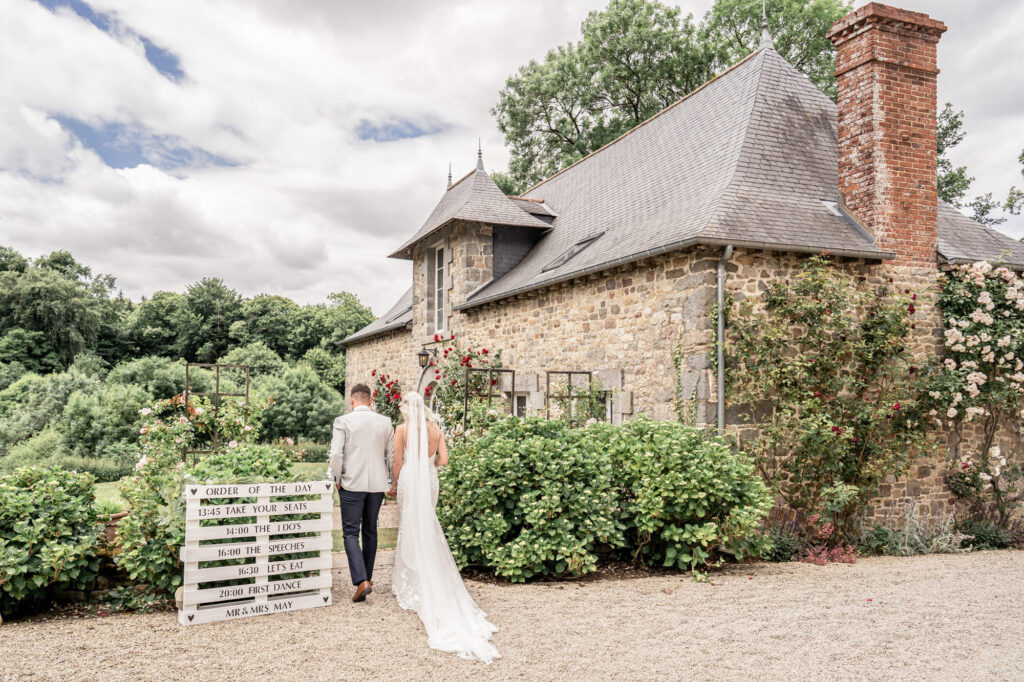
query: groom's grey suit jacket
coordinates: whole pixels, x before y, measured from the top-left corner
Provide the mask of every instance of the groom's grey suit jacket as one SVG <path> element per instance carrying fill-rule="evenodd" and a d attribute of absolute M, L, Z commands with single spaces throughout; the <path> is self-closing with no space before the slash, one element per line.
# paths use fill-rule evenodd
<path fill-rule="evenodd" d="M 349 413 L 334 420 L 329 469 L 332 480 L 346 490 L 356 492 L 370 492 L 383 493 L 388 491 L 390 484 L 389 480 L 394 450 L 394 431 L 390 419 L 374 412 L 365 406 L 357 406 Z"/>

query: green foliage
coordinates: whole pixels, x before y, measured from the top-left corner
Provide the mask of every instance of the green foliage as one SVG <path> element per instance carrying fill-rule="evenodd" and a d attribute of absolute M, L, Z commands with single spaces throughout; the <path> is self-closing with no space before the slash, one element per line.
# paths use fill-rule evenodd
<path fill-rule="evenodd" d="M 281 357 L 287 356 L 291 350 L 291 336 L 301 307 L 286 297 L 264 294 L 242 302 L 240 319 L 231 326 L 230 331 L 231 337 L 241 345 L 261 343 Z"/>
<path fill-rule="evenodd" d="M 342 393 L 344 389 L 346 369 L 345 355 L 338 353 L 333 353 L 321 347 L 315 347 L 306 352 L 302 359 L 306 363 L 310 365 L 317 373 L 323 382 Z"/>
<path fill-rule="evenodd" d="M 441 470 L 441 489 L 438 513 L 460 567 L 471 565 L 493 568 L 498 575 L 519 582 L 540 576 L 575 577 L 595 570 L 600 550 L 624 545 L 611 459 L 603 451 L 584 448 L 585 432 L 569 430 L 563 423 L 533 418 L 522 420 L 512 418 L 499 422 L 479 439 L 460 439 L 452 443 L 453 452 L 449 465 Z"/>
<path fill-rule="evenodd" d="M 560 421 L 508 418 L 495 422 L 481 437 L 454 440 L 450 465 L 443 470 L 438 514 L 451 542 L 457 564 L 490 567 L 499 575 L 516 582 L 542 576 L 575 577 L 594 571 L 600 558 L 623 552 L 649 566 L 673 566 L 695 571 L 712 563 L 721 547 L 737 552 L 754 532 L 770 505 L 770 497 L 747 456 L 732 452 L 723 440 L 707 438 L 701 431 L 678 424 L 638 419 L 620 427 L 600 423 L 573 430 Z"/>
<path fill-rule="evenodd" d="M 128 321 L 137 347 L 138 354 L 142 356 L 186 357 L 188 350 L 187 334 L 198 324 L 189 310 L 187 297 L 180 293 L 161 291 L 139 304 L 132 313 Z"/>
<path fill-rule="evenodd" d="M 492 112 L 511 150 L 510 173 L 496 175 L 502 190 L 519 192 L 597 149 L 711 79 L 717 71 L 748 55 L 758 45 L 761 31 L 761 3 L 754 0 L 717 0 L 701 24 L 672 7 L 653 0 L 611 0 L 605 10 L 591 12 L 582 24 L 580 41 L 551 49 L 542 62 L 531 61 L 509 77 Z M 773 0 L 768 3 L 769 28 L 775 39 L 776 49 L 829 95 L 835 97 L 833 49 L 825 36 L 832 24 L 849 10 L 850 4 L 841 0 Z"/>
<path fill-rule="evenodd" d="M 35 374 L 26 374 L 0 393 L 0 454 L 16 443 L 32 436 L 56 420 L 61 414 L 70 396 L 76 391 L 89 391 L 99 384 L 95 379 L 74 371 L 42 376 Z"/>
<path fill-rule="evenodd" d="M 187 344 L 185 357 L 202 362 L 212 362 L 226 353 L 230 346 L 229 330 L 234 322 L 238 320 L 241 314 L 241 297 L 236 291 L 230 288 L 219 278 L 204 278 L 199 282 L 189 286 L 186 294 L 187 308 L 190 315 L 190 325 L 184 338 Z"/>
<path fill-rule="evenodd" d="M 148 393 L 141 388 L 108 382 L 87 392 L 77 391 L 71 395 L 58 422 L 64 448 L 68 453 L 84 456 L 99 456 L 107 446 L 117 443 L 132 443 L 137 439 L 140 419 L 139 412 L 150 400 Z"/>
<path fill-rule="evenodd" d="M 808 258 L 795 278 L 775 280 L 761 301 L 748 299 L 731 313 L 727 347 L 730 397 L 758 427 L 758 435 L 752 446 L 761 475 L 792 508 L 809 515 L 823 512 L 835 531 L 833 541 L 844 536 L 851 520 L 876 493 L 885 476 L 904 474 L 913 456 L 931 442 L 930 430 L 917 411 L 917 369 L 908 348 L 916 295 L 882 287 L 877 289 L 835 268 L 823 257 Z"/>
<path fill-rule="evenodd" d="M 18 361 L 0 362 L 0 391 L 4 390 L 27 372 L 26 368 Z"/>
<path fill-rule="evenodd" d="M 185 482 L 223 483 L 244 481 L 248 482 L 288 480 L 290 463 L 286 454 L 275 447 L 244 444 L 225 452 L 210 455 L 188 469 L 183 468 L 175 448 L 161 441 L 148 443 L 146 461 L 140 465 L 135 475 L 121 483 L 121 492 L 131 511 L 118 525 L 117 536 L 121 550 L 114 560 L 132 579 L 148 585 L 154 593 L 170 597 L 182 581 L 183 568 L 179 556 L 185 533 L 184 508 L 182 497 Z M 246 522 L 244 517 L 235 521 Z"/>
<path fill-rule="evenodd" d="M 469 372 L 467 377 L 467 370 L 478 369 L 498 369 L 502 368 L 501 351 L 487 348 L 462 348 L 460 341 L 452 333 L 447 339 L 435 334 L 434 339 L 440 355 L 429 363 L 428 372 L 433 371 L 433 380 L 424 393 L 425 398 L 440 417 L 445 430 L 450 436 L 462 433 L 467 396 L 467 391 L 472 413 L 474 404 L 487 402 L 483 399 L 490 393 L 500 393 L 494 389 L 501 376 L 495 372 L 489 382 L 487 373 Z M 500 397 L 492 400 L 495 410 L 508 412 Z M 481 407 L 477 411 L 482 413 L 487 411 L 485 407 Z M 468 429 L 469 423 L 468 417 L 465 421 Z"/>
<path fill-rule="evenodd" d="M 975 550 L 1004 549 L 1011 546 L 1013 538 L 1010 530 L 985 519 L 964 519 L 956 524 L 956 531 L 971 537 L 970 542 Z"/>
<path fill-rule="evenodd" d="M 954 167 L 948 155 L 949 151 L 961 143 L 966 135 L 963 125 L 964 111 L 955 111 L 951 102 L 946 102 L 937 119 L 937 178 L 939 198 L 954 206 L 960 207 L 974 179 L 968 175 L 966 166 Z"/>
<path fill-rule="evenodd" d="M 1009 269 L 982 262 L 957 267 L 944 275 L 939 302 L 944 320 L 945 358 L 928 366 L 924 379 L 924 398 L 929 417 L 938 425 L 952 430 L 952 460 L 947 480 L 952 491 L 966 504 L 973 519 L 991 521 L 1003 528 L 1007 528 L 1015 511 L 1024 503 L 1024 351 L 1024 279 Z M 1014 438 L 1004 439 L 1002 449 L 997 438 L 1000 433 L 1013 434 Z M 980 429 L 981 439 L 968 439 L 970 430 Z"/>
<path fill-rule="evenodd" d="M 742 541 L 755 533 L 771 507 L 772 497 L 748 456 L 733 451 L 724 439 L 710 438 L 701 430 L 671 422 L 657 422 L 642 417 L 618 427 L 595 425 L 586 432 L 599 435 L 586 449 L 607 448 L 622 489 L 629 491 L 623 504 L 627 536 L 643 563 L 695 570 L 711 563 L 717 548 L 723 547 L 737 554 L 742 551 Z"/>
<path fill-rule="evenodd" d="M 853 3 L 846 0 L 768 0 L 766 7 L 768 29 L 775 50 L 795 68 L 805 73 L 813 84 L 832 99 L 836 100 L 835 62 L 834 49 L 827 35 L 832 25 L 852 10 Z M 717 0 L 705 18 L 705 38 L 716 51 L 716 70 L 724 69 L 745 57 L 757 48 L 762 30 L 762 3 L 758 0 Z"/>
<path fill-rule="evenodd" d="M 285 369 L 286 365 L 279 355 L 262 342 L 256 341 L 243 346 L 235 347 L 216 362 L 223 364 L 230 364 L 245 365 L 249 367 L 250 381 L 260 378 L 282 373 Z M 245 385 L 245 371 L 234 369 L 222 371 L 222 376 L 228 376 L 241 387 Z"/>
<path fill-rule="evenodd" d="M 789 530 L 778 528 L 774 528 L 766 532 L 767 544 L 760 556 L 768 561 L 777 562 L 786 562 L 793 561 L 799 554 L 801 547 L 801 540 L 797 534 Z"/>
<path fill-rule="evenodd" d="M 113 368 L 107 378 L 108 382 L 137 386 L 145 390 L 151 399 L 158 400 L 166 399 L 184 392 L 186 386 L 185 365 L 184 361 L 152 356 L 146 356 L 121 363 Z M 212 392 L 215 387 L 213 373 L 204 369 L 194 368 L 190 372 L 189 379 L 193 392 Z"/>
<path fill-rule="evenodd" d="M 280 376 L 271 377 L 259 386 L 258 395 L 272 401 L 263 414 L 263 433 L 270 441 L 287 437 L 320 441 L 329 439 L 334 418 L 344 413 L 344 401 L 340 393 L 323 382 L 310 366 L 300 363 Z"/>
<path fill-rule="evenodd" d="M 12 474 L 0 475 L 0 614 L 9 614 L 38 605 L 56 590 L 84 588 L 97 574 L 99 562 L 96 552 L 100 534 L 94 502 L 94 481 L 90 475 L 42 468 L 22 468 Z"/>

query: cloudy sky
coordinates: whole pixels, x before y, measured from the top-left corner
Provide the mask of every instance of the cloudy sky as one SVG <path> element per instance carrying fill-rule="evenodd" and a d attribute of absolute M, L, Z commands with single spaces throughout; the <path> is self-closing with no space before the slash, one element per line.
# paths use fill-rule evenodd
<path fill-rule="evenodd" d="M 96 271 L 113 274 L 133 299 L 160 289 L 180 290 L 202 276 L 219 276 L 246 295 L 272 291 L 305 302 L 321 302 L 331 291 L 352 290 L 380 314 L 408 284 L 409 263 L 385 259 L 390 250 L 417 230 L 443 192 L 449 160 L 457 177 L 472 168 L 480 136 L 488 169 L 503 169 L 508 157 L 489 111 L 505 78 L 529 58 L 541 58 L 549 47 L 577 38 L 582 19 L 605 0 L 434 1 L 292 0 L 0 0 L 0 242 L 31 256 L 66 248 Z M 1004 195 L 1010 184 L 1022 184 L 1015 156 L 1024 148 L 1024 81 L 1016 70 L 1024 61 L 1024 4 L 1016 0 L 899 0 L 896 4 L 941 18 L 950 28 L 940 45 L 940 101 L 951 100 L 966 112 L 968 138 L 954 156 L 977 178 L 974 190 Z M 702 17 L 712 0 L 684 0 L 682 8 Z M 1002 229 L 1024 237 L 1024 220 L 1017 218 Z"/>

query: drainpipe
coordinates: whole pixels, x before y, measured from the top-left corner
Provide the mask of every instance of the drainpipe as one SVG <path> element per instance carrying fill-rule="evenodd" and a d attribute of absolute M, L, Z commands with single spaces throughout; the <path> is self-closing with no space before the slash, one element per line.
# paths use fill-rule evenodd
<path fill-rule="evenodd" d="M 725 287 L 726 265 L 733 255 L 733 245 L 727 245 L 718 263 L 717 280 L 717 301 L 718 305 L 717 326 L 717 424 L 720 436 L 724 433 L 726 423 L 725 414 L 725 359 L 724 355 L 725 321 L 724 309 L 725 305 Z"/>

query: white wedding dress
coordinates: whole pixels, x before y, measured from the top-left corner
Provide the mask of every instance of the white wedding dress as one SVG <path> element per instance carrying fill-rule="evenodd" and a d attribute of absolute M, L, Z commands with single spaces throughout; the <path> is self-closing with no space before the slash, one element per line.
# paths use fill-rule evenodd
<path fill-rule="evenodd" d="M 461 657 L 488 663 L 501 656 L 489 640 L 497 628 L 486 619 L 486 614 L 476 605 L 465 586 L 435 512 L 439 489 L 437 469 L 428 453 L 427 426 L 423 401 L 414 399 L 410 402 L 404 459 L 399 475 L 397 491 L 399 511 L 399 526 L 392 582 L 392 590 L 402 608 L 415 611 L 423 622 L 428 638 L 428 646 L 438 650 L 457 653 Z"/>

